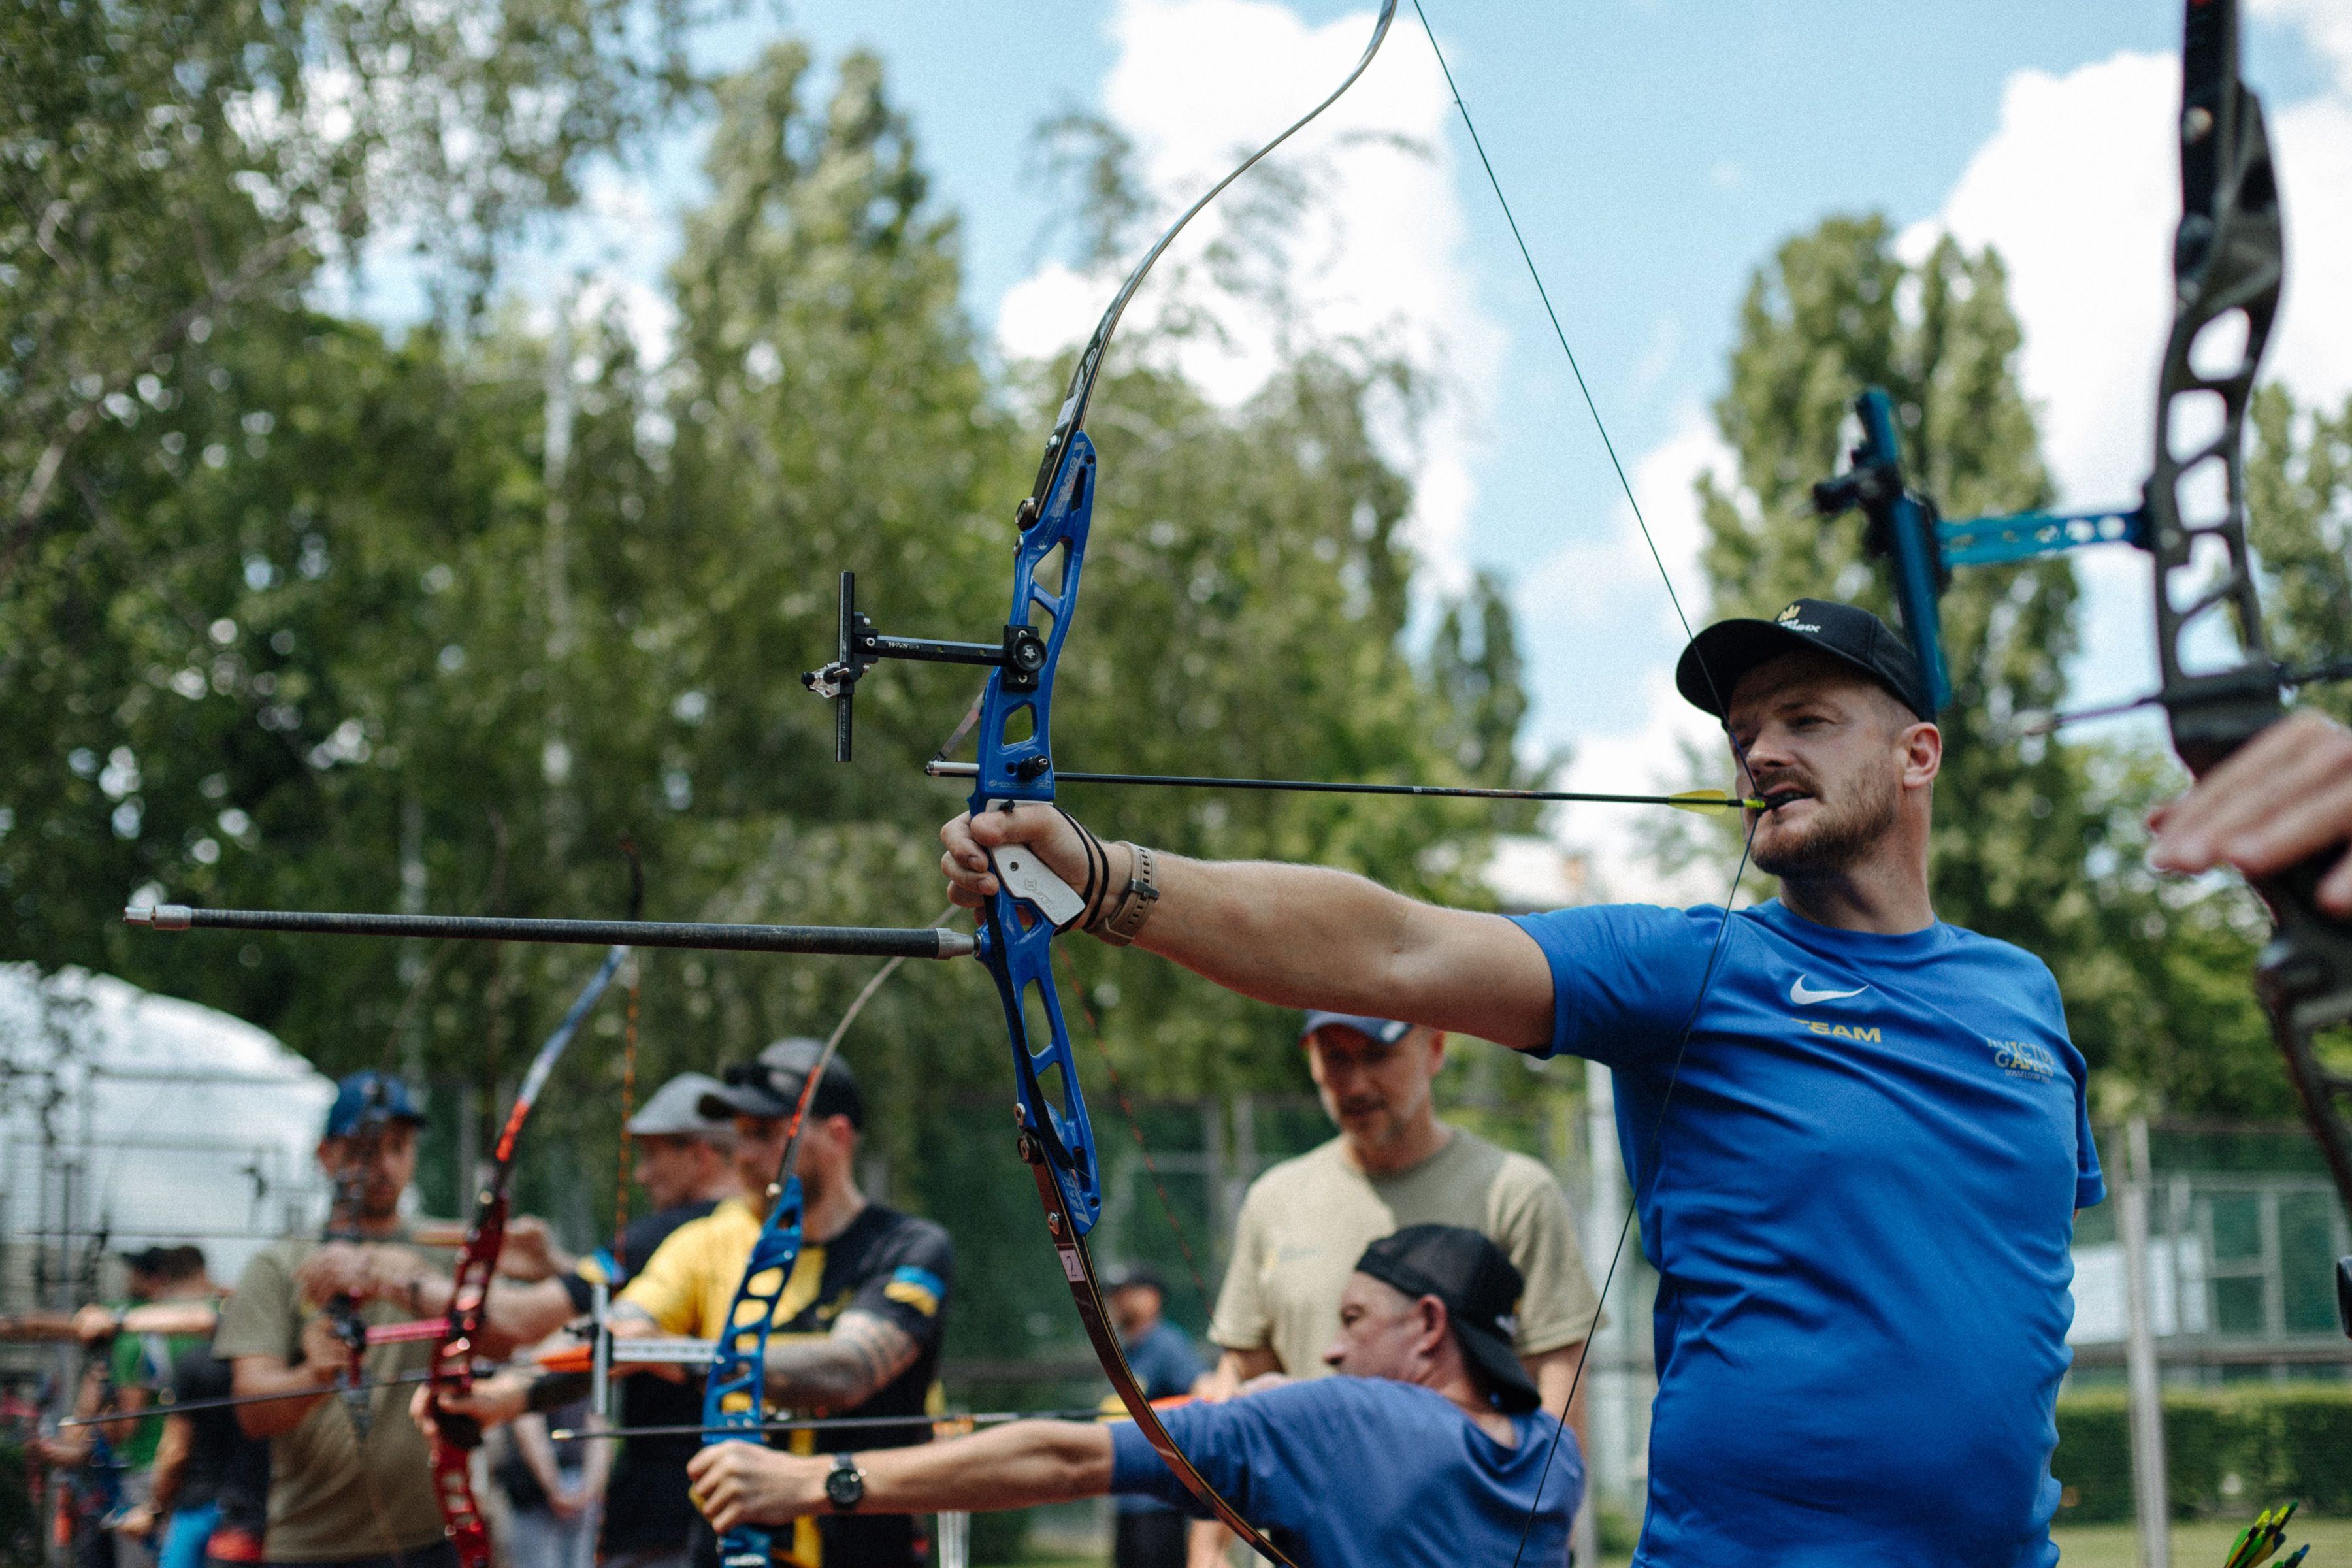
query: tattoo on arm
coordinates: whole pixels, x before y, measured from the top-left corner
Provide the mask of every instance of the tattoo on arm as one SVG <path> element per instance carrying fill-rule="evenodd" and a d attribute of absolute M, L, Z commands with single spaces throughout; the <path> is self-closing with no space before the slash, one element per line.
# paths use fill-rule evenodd
<path fill-rule="evenodd" d="M 821 1339 L 780 1341 L 770 1344 L 766 1368 L 766 1385 L 770 1401 L 793 1408 L 848 1409 L 865 1402 L 915 1363 L 922 1348 L 905 1330 L 879 1315 L 853 1309 L 843 1313 L 829 1334 Z"/>

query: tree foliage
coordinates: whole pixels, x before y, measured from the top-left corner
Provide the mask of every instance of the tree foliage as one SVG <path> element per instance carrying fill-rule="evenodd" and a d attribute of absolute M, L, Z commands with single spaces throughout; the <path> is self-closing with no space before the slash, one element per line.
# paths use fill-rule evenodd
<path fill-rule="evenodd" d="M 307 249 L 262 287 L 218 297 L 204 272 L 127 296 L 94 346 L 139 340 L 135 324 L 196 296 L 205 312 L 75 439 L 0 602 L 0 717 L 21 740 L 0 765 L 0 942 L 47 965 L 79 962 L 254 1018 L 331 1070 L 404 1061 L 487 1115 L 598 956 L 587 951 L 132 931 L 119 918 L 133 895 L 222 905 L 609 917 L 625 907 L 624 834 L 645 858 L 650 917 L 913 926 L 940 909 L 936 832 L 963 793 L 920 772 L 972 699 L 973 671 L 893 662 L 862 685 L 856 762 L 834 763 L 832 714 L 795 678 L 832 657 L 837 570 L 886 632 L 977 640 L 1003 624 L 1012 520 L 1067 366 L 988 367 L 964 310 L 956 220 L 934 201 L 914 138 L 871 57 L 847 57 L 821 100 L 807 50 L 784 44 L 715 90 L 711 200 L 691 216 L 675 275 L 676 353 L 649 365 L 617 322 L 570 314 L 551 340 L 508 305 L 394 342 L 299 292 Z M 1516 643 L 1494 584 L 1442 610 L 1431 655 L 1407 648 L 1410 487 L 1374 435 L 1420 396 L 1412 370 L 1356 344 L 1300 342 L 1258 396 L 1236 408 L 1208 403 L 1139 334 L 1123 341 L 1091 420 L 1105 466 L 1081 609 L 1061 671 L 1056 753 L 1070 768 L 1512 783 L 1523 702 Z M 1295 856 L 1354 867 L 1412 892 L 1468 901 L 1488 835 L 1521 816 L 1454 803 L 1071 792 L 1098 830 L 1199 854 Z M 1005 1095 L 1003 1022 L 978 965 L 911 965 L 875 1003 L 853 1044 L 881 1149 L 914 1190 L 938 1175 L 942 1127 Z M 1302 1085 L 1288 1017 L 1229 997 L 1153 960 L 1077 945 L 1070 975 L 1138 1088 L 1169 1093 Z M 870 964 L 668 952 L 642 955 L 640 1081 L 743 1058 L 782 1033 L 826 1033 Z M 609 1004 L 542 1103 L 533 1146 L 576 1163 L 524 1194 L 585 1202 L 579 1150 L 610 1145 L 622 1013 Z M 268 216 L 228 155 L 164 163 L 152 210 L 230 214 L 263 244 L 304 220 Z M 55 277 L 0 278 L 12 311 L 57 310 Z M 526 137 L 513 150 L 545 201 L 563 195 Z M 478 100 L 478 134 L 507 135 L 497 95 Z M 87 195 L 102 216 L 126 186 Z"/>
<path fill-rule="evenodd" d="M 513 0 L 455 6 L 408 0 L 60 0 L 7 8 L 0 33 L 0 299 L 5 300 L 9 352 L 0 365 L 0 469 L 10 477 L 0 518 L 0 581 L 45 527 L 73 531 L 81 510 L 60 494 L 76 446 L 102 424 L 124 425 L 190 394 L 183 345 L 202 346 L 226 310 L 302 282 L 322 257 L 351 258 L 372 234 L 390 233 L 435 262 L 460 306 L 479 301 L 499 249 L 534 215 L 572 203 L 584 163 L 628 145 L 690 84 L 679 53 L 690 0 Z"/>

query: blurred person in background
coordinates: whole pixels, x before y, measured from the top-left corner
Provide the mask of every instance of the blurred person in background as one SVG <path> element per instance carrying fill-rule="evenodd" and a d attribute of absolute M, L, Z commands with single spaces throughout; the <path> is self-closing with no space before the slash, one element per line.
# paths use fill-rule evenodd
<path fill-rule="evenodd" d="M 273 1564 L 337 1564 L 339 1568 L 457 1568 L 436 1494 L 428 1447 L 397 1379 L 428 1371 L 434 1346 L 428 1339 L 378 1344 L 356 1355 L 340 1336 L 329 1303 L 350 1295 L 369 1327 L 445 1313 L 454 1288 L 446 1264 L 420 1250 L 399 1209 L 415 1173 L 417 1134 L 425 1121 L 404 1083 L 387 1075 L 360 1071 L 341 1079 L 316 1156 L 337 1192 L 330 1233 L 357 1239 L 285 1238 L 265 1248 L 248 1264 L 223 1312 L 213 1354 L 230 1363 L 236 1394 L 286 1395 L 235 1407 L 243 1430 L 271 1444 L 271 1482 L 263 1558 Z M 495 1359 L 514 1348 L 491 1324 L 476 1348 Z M 364 1386 L 356 1394 L 338 1390 L 348 1376 Z"/>
<path fill-rule="evenodd" d="M 259 1562 L 266 1526 L 269 1470 L 269 1445 L 245 1434 L 233 1407 L 167 1412 L 153 1471 L 151 1509 L 163 1524 L 158 1568 L 201 1568 L 204 1563 L 247 1563 Z M 174 1354 L 170 1403 L 182 1405 L 224 1398 L 233 1392 L 233 1369 L 212 1353 L 210 1332 Z M 203 1254 L 192 1247 L 174 1250 L 188 1254 L 199 1278 L 204 1276 Z M 210 1318 L 216 1288 L 204 1277 L 205 1315 Z"/>
<path fill-rule="evenodd" d="M 727 1087 L 710 1075 L 688 1071 L 667 1080 L 626 1123 L 632 1141 L 634 1179 L 649 1195 L 655 1211 L 631 1221 L 618 1248 L 575 1258 L 563 1254 L 539 1220 L 519 1221 L 509 1236 L 500 1267 L 508 1275 L 537 1275 L 541 1282 L 499 1292 L 492 1307 L 498 1319 L 524 1339 L 536 1339 L 592 1309 L 593 1284 L 602 1283 L 618 1292 L 681 1225 L 702 1218 L 743 1190 L 733 1162 L 735 1137 L 731 1118 L 704 1116 L 699 1102 Z M 684 1568 L 698 1516 L 688 1496 L 685 1466 L 701 1444 L 692 1434 L 635 1436 L 593 1446 L 588 1467 L 593 1478 L 597 1448 L 612 1454 L 602 1489 L 600 1560 L 609 1568 Z M 703 1418 L 700 1382 L 643 1372 L 621 1378 L 614 1406 L 624 1428 L 693 1425 Z"/>
<path fill-rule="evenodd" d="M 1188 1334 L 1163 1316 L 1167 1289 L 1161 1276 L 1147 1264 L 1118 1264 L 1103 1276 L 1107 1301 L 1124 1352 L 1149 1401 L 1190 1394 L 1204 1373 Z M 1145 1491 L 1116 1494 L 1112 1568 L 1181 1568 L 1187 1557 L 1188 1514 Z"/>

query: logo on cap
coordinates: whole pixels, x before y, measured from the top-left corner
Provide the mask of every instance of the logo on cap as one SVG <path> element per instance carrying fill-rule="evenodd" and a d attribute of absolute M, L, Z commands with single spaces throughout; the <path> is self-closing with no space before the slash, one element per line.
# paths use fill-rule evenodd
<path fill-rule="evenodd" d="M 1821 629 L 1820 626 L 1804 622 L 1800 619 L 1801 612 L 1801 602 L 1791 602 L 1776 618 L 1778 624 L 1797 631 L 1810 633 L 1818 633 Z"/>

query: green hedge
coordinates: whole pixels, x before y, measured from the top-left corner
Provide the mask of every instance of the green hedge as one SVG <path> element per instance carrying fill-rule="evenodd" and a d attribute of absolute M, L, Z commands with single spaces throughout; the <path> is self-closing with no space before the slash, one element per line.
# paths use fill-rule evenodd
<path fill-rule="evenodd" d="M 2352 1517 L 2352 1384 L 2245 1384 L 2213 1390 L 2168 1388 L 2163 1394 L 2170 1509 L 2179 1518 L 2252 1512 L 2273 1502 L 2297 1497 L 2311 1513 Z M 2121 1389 L 2097 1389 L 2063 1396 L 2056 1407 L 2059 1445 L 2051 1467 L 2064 1489 L 2059 1523 L 2126 1521 L 2134 1513 L 2126 1401 Z"/>

